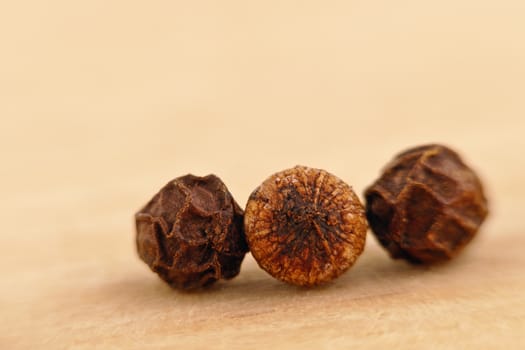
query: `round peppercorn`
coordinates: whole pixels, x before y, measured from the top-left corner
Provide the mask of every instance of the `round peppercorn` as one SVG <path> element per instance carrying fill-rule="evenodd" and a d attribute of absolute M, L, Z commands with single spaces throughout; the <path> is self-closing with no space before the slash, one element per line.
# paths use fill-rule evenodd
<path fill-rule="evenodd" d="M 402 258 L 414 263 L 422 263 L 429 264 L 448 260 L 458 254 L 461 250 L 475 235 L 488 213 L 487 203 L 480 180 L 476 175 L 460 158 L 457 153 L 442 145 L 426 145 L 408 150 L 398 155 L 387 165 L 379 179 L 365 191 L 367 215 L 370 225 L 378 240 L 389 252 L 392 258 Z"/>
<path fill-rule="evenodd" d="M 138 252 L 141 259 L 166 282 L 173 287 L 185 290 L 208 286 L 222 278 L 229 279 L 235 277 L 239 272 L 241 263 L 247 251 L 247 247 L 243 233 L 243 212 L 234 200 L 222 181 L 215 174 L 202 177 L 187 175 L 172 180 L 141 210 L 135 215 L 137 232 L 136 241 Z"/>
<path fill-rule="evenodd" d="M 301 166 L 297 166 L 273 175 L 263 182 L 251 195 L 248 201 L 244 221 L 246 238 L 252 254 L 260 266 L 275 278 L 295 285 L 310 286 L 321 284 L 336 278 L 352 266 L 364 249 L 367 227 L 364 209 L 351 187 L 335 176 L 325 171 Z"/>

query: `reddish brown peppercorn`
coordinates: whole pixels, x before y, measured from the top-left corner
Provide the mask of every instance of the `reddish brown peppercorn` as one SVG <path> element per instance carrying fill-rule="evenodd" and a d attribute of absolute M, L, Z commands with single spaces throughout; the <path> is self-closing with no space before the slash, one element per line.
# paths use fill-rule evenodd
<path fill-rule="evenodd" d="M 191 289 L 208 286 L 222 278 L 229 279 L 235 277 L 239 272 L 241 263 L 247 251 L 247 247 L 243 233 L 243 212 L 234 200 L 222 181 L 214 175 L 202 177 L 188 175 L 172 180 L 141 210 L 135 215 L 137 232 L 136 241 L 139 255 L 144 262 L 165 281 L 174 288 Z"/>
<path fill-rule="evenodd" d="M 295 285 L 312 286 L 327 282 L 339 276 L 351 266 L 364 249 L 367 227 L 364 209 L 351 187 L 335 176 L 323 170 L 299 166 L 273 175 L 263 182 L 250 196 L 245 213 L 245 233 L 252 254 L 260 266 L 271 275 L 278 279 Z"/>
<path fill-rule="evenodd" d="M 389 252 L 393 258 L 402 258 L 414 263 L 432 263 L 445 261 L 455 256 L 474 236 L 488 213 L 487 204 L 480 181 L 476 175 L 460 158 L 457 153 L 444 146 L 438 145 L 428 145 L 408 150 L 398 155 L 387 165 L 379 179 L 365 191 L 367 214 L 369 223 L 377 239 Z"/>

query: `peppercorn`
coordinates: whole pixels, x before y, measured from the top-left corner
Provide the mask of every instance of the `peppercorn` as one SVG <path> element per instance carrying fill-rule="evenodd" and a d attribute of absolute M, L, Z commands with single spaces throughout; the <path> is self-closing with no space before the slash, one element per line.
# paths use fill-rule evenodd
<path fill-rule="evenodd" d="M 147 265 L 172 287 L 186 290 L 209 286 L 221 278 L 228 279 L 235 277 L 239 272 L 241 263 L 247 251 L 247 247 L 243 232 L 243 213 L 222 181 L 215 174 L 202 177 L 187 175 L 172 180 L 158 192 L 148 204 L 136 214 L 136 243 L 139 256 Z"/>
<path fill-rule="evenodd" d="M 487 200 L 484 194 L 481 182 L 476 174 L 464 163 L 456 152 L 442 145 L 432 144 L 410 149 L 398 155 L 387 165 L 379 179 L 365 191 L 367 218 L 374 234 L 380 243 L 394 259 L 402 258 L 414 263 L 430 264 L 448 260 L 455 256 L 472 240 L 488 213 Z"/>
<path fill-rule="evenodd" d="M 351 267 L 364 249 L 367 227 L 364 208 L 350 186 L 335 176 L 323 170 L 300 166 L 276 173 L 263 182 L 250 196 L 247 204 L 244 221 L 246 238 L 251 252 L 260 267 L 277 279 L 300 286 L 312 286 L 324 283 L 334 279 Z"/>

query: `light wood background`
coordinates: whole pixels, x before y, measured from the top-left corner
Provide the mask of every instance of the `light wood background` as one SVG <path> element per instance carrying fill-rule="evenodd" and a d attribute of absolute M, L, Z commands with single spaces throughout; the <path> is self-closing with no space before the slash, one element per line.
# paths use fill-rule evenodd
<path fill-rule="evenodd" d="M 418 349 L 427 348 L 525 348 L 525 232 L 523 201 L 525 197 L 525 2 L 520 0 L 364 1 L 26 1 L 3 1 L 0 5 L 0 210 L 2 231 L 0 235 L 0 349 L 82 349 L 291 348 L 312 349 L 341 347 Z M 348 181 L 360 195 L 387 160 L 405 147 L 436 141 L 456 147 L 484 179 L 491 202 L 491 215 L 479 236 L 459 259 L 440 267 L 418 268 L 390 260 L 370 235 L 365 252 L 351 271 L 329 286 L 305 291 L 270 279 L 248 255 L 238 278 L 201 293 L 185 294 L 170 290 L 136 257 L 132 214 L 170 179 L 186 173 L 220 175 L 242 206 L 253 188 L 273 172 L 298 164 L 323 168 Z"/>

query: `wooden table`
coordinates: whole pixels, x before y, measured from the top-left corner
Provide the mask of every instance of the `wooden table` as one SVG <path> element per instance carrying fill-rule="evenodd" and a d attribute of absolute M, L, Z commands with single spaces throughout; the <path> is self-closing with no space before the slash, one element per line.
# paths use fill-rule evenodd
<path fill-rule="evenodd" d="M 52 349 L 293 348 L 310 349 L 342 347 L 419 349 L 426 348 L 525 348 L 525 258 L 524 250 L 525 144 L 525 4 L 518 0 L 459 0 L 431 3 L 418 1 L 284 2 L 141 2 L 95 0 L 82 4 L 58 0 L 3 3 L 0 13 L 0 152 L 1 160 L 0 311 L 0 349 Z M 405 147 L 435 141 L 454 146 L 484 178 L 492 213 L 475 240 L 458 259 L 442 266 L 425 268 L 390 260 L 370 234 L 364 254 L 347 274 L 328 286 L 307 290 L 284 285 L 265 274 L 248 254 L 239 276 L 201 293 L 181 293 L 168 288 L 138 259 L 134 245 L 133 215 L 167 180 L 189 172 L 201 175 L 216 172 L 243 206 L 250 192 L 271 173 L 298 164 L 324 168 L 351 183 L 360 195 L 390 158 Z"/>

